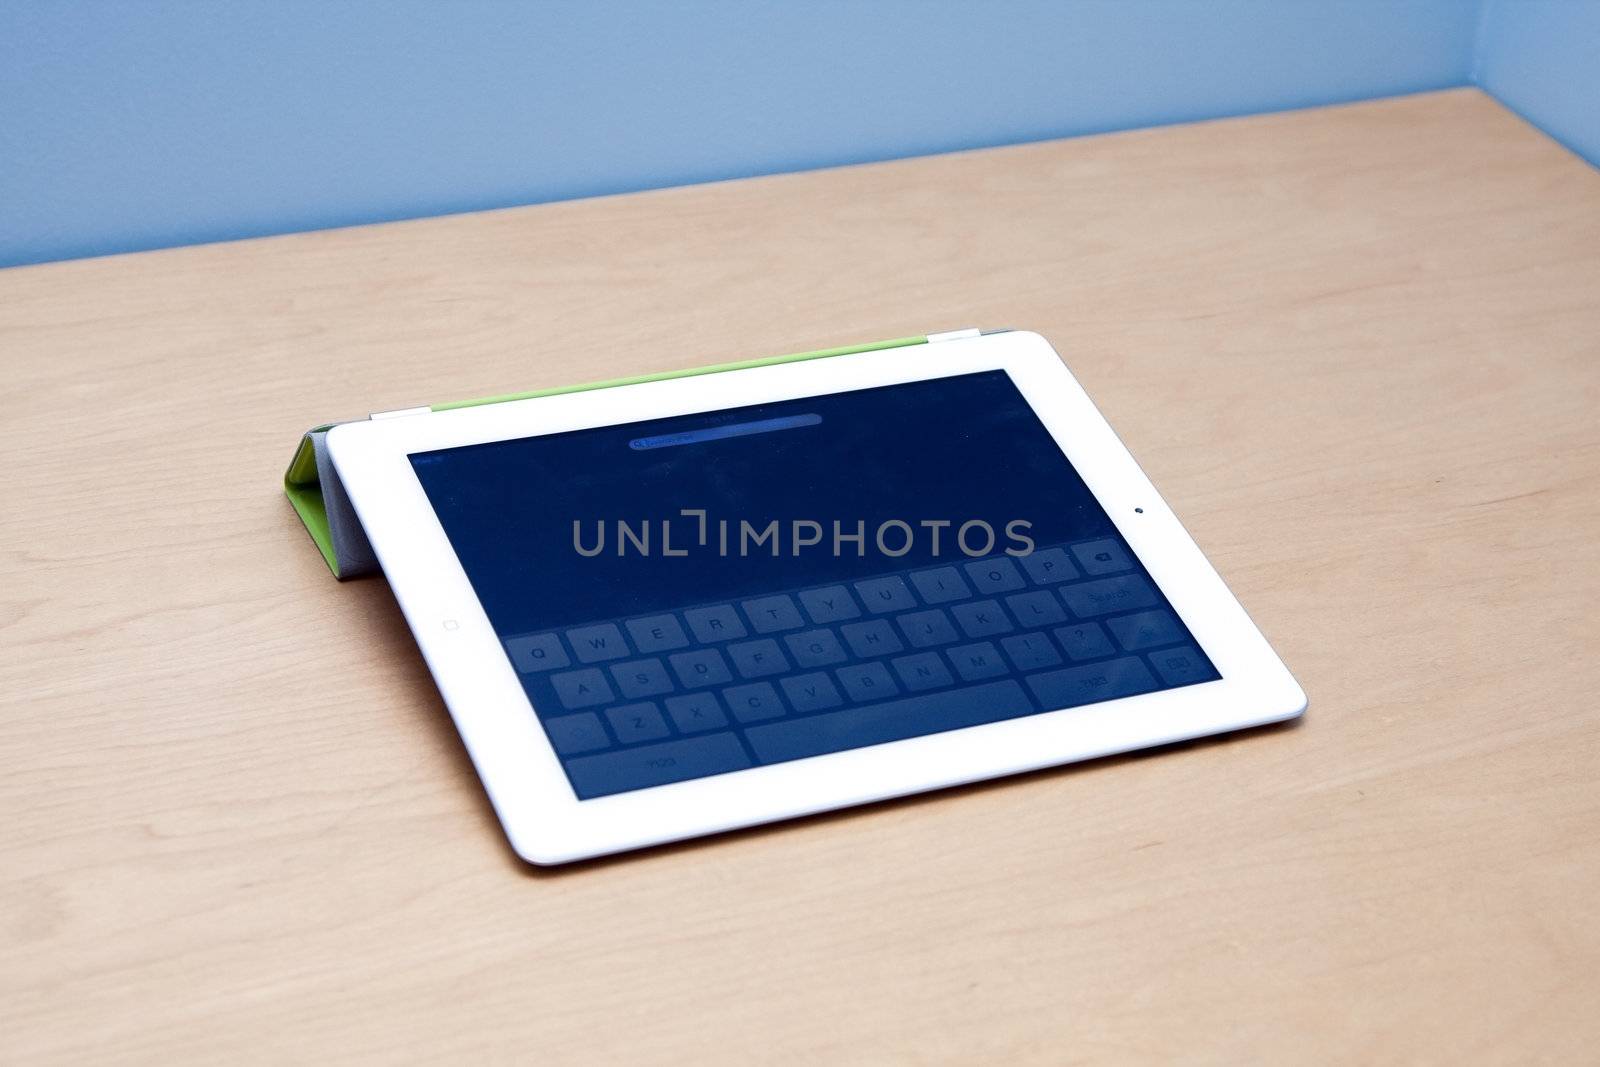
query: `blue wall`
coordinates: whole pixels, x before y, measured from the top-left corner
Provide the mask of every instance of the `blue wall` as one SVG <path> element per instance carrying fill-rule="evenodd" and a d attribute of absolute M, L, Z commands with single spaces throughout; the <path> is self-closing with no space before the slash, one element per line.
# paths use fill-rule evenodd
<path fill-rule="evenodd" d="M 1507 105 L 1592 162 L 1600 163 L 1600 3 L 1595 0 L 1485 0 L 1474 68 L 1475 80 Z"/>
<path fill-rule="evenodd" d="M 420 0 L 0 0 L 0 266 L 533 202 L 1340 101 L 1465 84 L 1479 8 L 1463 0 L 1149 0 L 938 2 L 927 0 L 692 0 L 682 3 Z"/>

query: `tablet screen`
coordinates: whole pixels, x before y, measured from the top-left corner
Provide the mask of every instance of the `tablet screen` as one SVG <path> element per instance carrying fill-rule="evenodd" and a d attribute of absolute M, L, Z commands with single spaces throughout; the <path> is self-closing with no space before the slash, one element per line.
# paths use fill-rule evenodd
<path fill-rule="evenodd" d="M 1006 373 L 996 370 L 746 407 L 413 454 L 410 461 L 579 798 L 585 799 L 1218 679 L 1213 664 Z"/>

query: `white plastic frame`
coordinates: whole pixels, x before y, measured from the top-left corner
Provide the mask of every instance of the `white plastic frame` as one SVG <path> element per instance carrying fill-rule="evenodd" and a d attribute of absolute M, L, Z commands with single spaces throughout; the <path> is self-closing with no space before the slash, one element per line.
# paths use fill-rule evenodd
<path fill-rule="evenodd" d="M 534 864 L 555 864 L 1292 718 L 1305 711 L 1306 696 L 1046 340 L 1032 332 L 1010 332 L 879 351 L 338 426 L 327 437 L 331 456 L 515 851 Z M 923 380 L 992 369 L 1006 370 L 1219 670 L 1217 681 L 582 801 L 572 790 L 512 667 L 410 465 L 411 453 Z"/>

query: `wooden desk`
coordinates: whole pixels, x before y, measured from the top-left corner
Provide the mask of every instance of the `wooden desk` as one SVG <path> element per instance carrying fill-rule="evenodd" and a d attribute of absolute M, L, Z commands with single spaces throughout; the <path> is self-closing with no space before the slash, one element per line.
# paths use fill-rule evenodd
<path fill-rule="evenodd" d="M 1600 1024 L 1600 175 L 1474 91 L 474 215 L 0 272 L 5 498 L 0 572 L 0 1061 L 504 1059 L 518 1062 L 1192 1060 L 1240 1063 L 1592 1059 Z M 971 325 L 1031 327 L 1051 337 L 1311 694 L 1304 724 L 1046 773 L 543 874 L 511 856 L 384 582 L 333 583 L 277 487 L 296 435 L 311 422 L 420 403 Z"/>

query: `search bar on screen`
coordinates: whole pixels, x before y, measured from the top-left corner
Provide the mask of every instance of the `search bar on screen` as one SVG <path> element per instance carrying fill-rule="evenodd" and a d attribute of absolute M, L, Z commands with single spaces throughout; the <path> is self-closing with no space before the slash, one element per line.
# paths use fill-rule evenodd
<path fill-rule="evenodd" d="M 645 450 L 726 439 L 817 425 L 823 421 L 819 414 L 808 413 L 799 415 L 715 426 L 669 434 L 638 438 L 629 441 L 629 447 L 634 450 Z"/>

